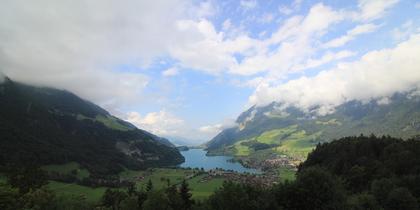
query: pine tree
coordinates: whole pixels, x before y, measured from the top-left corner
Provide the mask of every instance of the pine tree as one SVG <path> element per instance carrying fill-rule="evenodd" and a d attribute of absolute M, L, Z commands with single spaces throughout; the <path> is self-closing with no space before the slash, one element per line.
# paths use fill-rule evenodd
<path fill-rule="evenodd" d="M 186 183 L 185 178 L 182 182 L 180 187 L 179 190 L 180 195 L 183 202 L 183 209 L 191 209 L 192 201 L 191 199 L 192 195 L 190 192 L 190 189 L 187 182 Z"/>
<path fill-rule="evenodd" d="M 152 179 L 149 179 L 147 184 L 146 187 L 146 191 L 149 192 L 153 189 L 153 184 L 151 180 Z"/>

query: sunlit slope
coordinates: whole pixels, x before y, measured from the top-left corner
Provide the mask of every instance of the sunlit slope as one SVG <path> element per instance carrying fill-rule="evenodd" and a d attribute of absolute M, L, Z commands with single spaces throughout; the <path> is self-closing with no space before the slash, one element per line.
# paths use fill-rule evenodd
<path fill-rule="evenodd" d="M 409 138 L 420 134 L 420 103 L 419 96 L 413 93 L 396 94 L 385 104 L 374 100 L 364 103 L 355 101 L 351 101 L 336 107 L 335 111 L 328 114 L 322 115 L 315 112 L 316 107 L 312 110 L 306 112 L 291 106 L 284 108 L 280 103 L 275 103 L 262 107 L 253 107 L 240 115 L 237 120 L 237 126 L 223 131 L 206 144 L 210 154 L 219 154 L 223 153 L 238 156 L 252 157 L 258 159 L 268 158 L 274 155 L 286 155 L 295 159 L 304 160 L 309 152 L 320 142 L 325 142 L 342 137 L 362 134 L 367 135 L 373 134 L 378 135 L 390 135 L 396 137 Z"/>

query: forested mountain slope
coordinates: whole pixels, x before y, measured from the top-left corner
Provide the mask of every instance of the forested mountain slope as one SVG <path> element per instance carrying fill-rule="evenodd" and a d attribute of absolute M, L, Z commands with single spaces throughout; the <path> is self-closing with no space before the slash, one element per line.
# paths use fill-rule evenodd
<path fill-rule="evenodd" d="M 0 84 L 0 165 L 27 164 L 58 164 L 76 161 L 92 173 L 102 174 L 115 173 L 125 168 L 144 168 L 150 166 L 175 165 L 182 162 L 183 158 L 176 148 L 171 145 L 164 139 L 137 128 L 131 124 L 115 117 L 102 108 L 67 91 L 48 88 L 31 86 L 18 83 L 6 78 L 4 82 Z"/>

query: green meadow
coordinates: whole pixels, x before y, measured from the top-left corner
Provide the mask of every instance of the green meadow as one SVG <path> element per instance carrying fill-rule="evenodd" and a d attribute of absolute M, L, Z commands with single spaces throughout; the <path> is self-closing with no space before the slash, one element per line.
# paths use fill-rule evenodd
<path fill-rule="evenodd" d="M 312 151 L 322 133 L 323 132 L 318 132 L 309 134 L 304 130 L 299 128 L 297 124 L 283 128 L 270 130 L 262 133 L 259 136 L 239 141 L 232 145 L 227 148 L 227 153 L 239 157 L 250 157 L 262 160 L 267 158 L 267 155 L 273 154 L 277 154 L 286 155 L 293 158 L 301 159 L 305 159 L 308 153 Z M 252 147 L 258 143 L 267 145 L 268 148 L 257 150 Z"/>
<path fill-rule="evenodd" d="M 82 195 L 86 200 L 86 201 L 94 203 L 99 202 L 106 189 L 107 188 L 103 187 L 93 188 L 71 183 L 65 183 L 53 181 L 49 181 L 47 187 L 51 190 L 55 192 L 59 195 L 69 195 L 67 196 L 76 195 Z"/>
<path fill-rule="evenodd" d="M 164 168 L 155 168 L 142 171 L 125 170 L 119 174 L 121 178 L 135 180 L 137 189 L 145 189 L 148 182 L 150 179 L 152 181 L 154 189 L 162 189 L 168 186 L 168 180 L 170 185 L 174 184 L 178 185 L 185 179 L 186 179 L 191 190 L 192 195 L 194 199 L 204 199 L 211 195 L 215 190 L 222 186 L 224 179 L 218 178 L 207 181 L 202 181 L 202 178 L 206 175 L 201 175 L 193 176 L 193 170 Z M 100 201 L 101 198 L 107 187 L 101 187 L 95 188 L 83 186 L 73 183 L 66 183 L 54 181 L 49 181 L 47 187 L 55 192 L 59 195 L 78 196 L 84 197 L 87 201 L 95 203 Z M 76 169 L 80 169 L 78 163 L 70 163 L 62 165 L 50 165 L 42 167 L 46 170 L 60 172 L 63 173 L 67 173 Z M 0 176 L 0 182 L 5 181 L 4 177 Z M 140 176 L 145 178 L 140 180 Z"/>
<path fill-rule="evenodd" d="M 41 167 L 44 170 L 48 172 L 55 172 L 63 174 L 70 174 L 74 172 L 77 173 L 75 174 L 78 179 L 82 179 L 88 177 L 89 177 L 90 174 L 88 170 L 86 169 L 82 169 L 78 163 L 74 162 L 70 162 L 66 164 L 60 164 L 48 165 Z"/>

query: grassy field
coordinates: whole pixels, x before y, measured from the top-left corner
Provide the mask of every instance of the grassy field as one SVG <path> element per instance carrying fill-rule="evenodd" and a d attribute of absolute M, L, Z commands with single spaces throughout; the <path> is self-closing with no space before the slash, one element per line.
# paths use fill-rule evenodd
<path fill-rule="evenodd" d="M 291 134 L 287 139 L 282 142 L 280 146 L 275 149 L 279 152 L 287 155 L 301 159 L 306 159 L 307 154 L 311 152 L 316 145 L 316 139 L 321 135 L 321 131 L 313 134 L 308 135 L 304 130 L 302 130 Z"/>
<path fill-rule="evenodd" d="M 54 165 L 47 165 L 42 167 L 42 169 L 48 172 L 55 172 L 63 174 L 69 174 L 73 172 L 71 171 L 76 171 L 76 176 L 78 179 L 82 179 L 86 177 L 89 177 L 90 174 L 88 170 L 84 169 L 81 169 L 80 165 L 78 163 L 74 162 L 70 162 L 66 164 Z"/>
<path fill-rule="evenodd" d="M 79 120 L 90 120 L 100 122 L 109 128 L 117 130 L 126 131 L 134 129 L 132 128 L 131 128 L 118 122 L 117 118 L 111 116 L 107 116 L 107 117 L 100 115 L 98 115 L 94 118 L 92 118 L 79 114 L 75 117 Z"/>
<path fill-rule="evenodd" d="M 251 153 L 251 149 L 248 146 L 242 145 L 243 141 L 240 141 L 234 144 L 235 151 L 235 155 L 238 156 L 247 156 Z"/>
<path fill-rule="evenodd" d="M 145 171 L 137 171 L 127 170 L 123 172 L 120 173 L 120 177 L 125 178 L 130 178 L 142 176 L 145 177 L 142 181 L 138 181 L 137 183 L 137 187 L 145 189 L 148 181 L 151 180 L 155 189 L 160 189 L 166 187 L 168 183 L 167 180 L 169 180 L 170 184 L 175 184 L 179 183 L 185 178 L 193 172 L 189 170 L 179 169 L 172 169 L 156 168 L 158 169 L 153 169 Z"/>
<path fill-rule="evenodd" d="M 227 153 L 239 157 L 244 157 L 248 156 L 254 158 L 263 160 L 267 158 L 267 155 L 273 154 L 286 155 L 290 157 L 301 159 L 306 159 L 307 154 L 316 146 L 317 139 L 321 136 L 322 132 L 320 132 L 309 134 L 304 130 L 299 128 L 298 125 L 293 125 L 288 127 L 279 129 L 275 129 L 267 131 L 256 137 L 239 141 L 227 148 L 231 151 Z M 268 149 L 260 150 L 256 151 L 248 145 L 252 144 L 256 142 L 271 145 L 272 147 Z"/>
<path fill-rule="evenodd" d="M 121 173 L 120 172 L 120 176 L 126 178 L 131 178 L 141 176 L 146 177 L 141 181 L 137 182 L 137 187 L 145 189 L 147 184 L 148 180 L 151 180 L 155 189 L 161 189 L 167 186 L 167 180 L 170 180 L 170 184 L 177 184 L 181 183 L 183 179 L 186 179 L 191 189 L 194 199 L 202 199 L 207 197 L 212 194 L 214 190 L 222 186 L 224 179 L 221 178 L 217 179 L 213 179 L 207 182 L 199 182 L 205 175 L 200 175 L 190 179 L 187 178 L 193 174 L 193 170 L 179 169 L 167 169 L 161 168 L 157 169 L 153 169 L 153 172 L 148 171 L 135 171 L 127 170 Z"/>
<path fill-rule="evenodd" d="M 75 184 L 71 184 L 53 181 L 50 181 L 47 187 L 55 192 L 59 195 L 83 195 L 89 203 L 90 202 L 95 203 L 100 201 L 101 198 L 106 189 L 105 187 L 93 188 L 88 187 Z"/>
<path fill-rule="evenodd" d="M 219 178 L 204 182 L 199 181 L 206 175 L 201 175 L 190 178 L 194 170 L 178 169 L 155 168 L 144 171 L 125 170 L 119 174 L 121 178 L 131 179 L 138 177 L 146 177 L 142 180 L 136 182 L 138 189 L 144 188 L 145 190 L 148 180 L 152 181 L 154 189 L 162 189 L 166 187 L 168 183 L 167 180 L 169 180 L 170 184 L 180 184 L 185 178 L 189 184 L 194 199 L 203 199 L 209 196 L 218 188 L 222 186 L 224 179 Z M 92 202 L 99 202 L 106 189 L 105 187 L 93 188 L 70 183 L 65 183 L 54 181 L 50 181 L 47 187 L 60 195 L 81 195 L 86 198 L 87 201 Z M 56 171 L 62 173 L 68 173 L 80 166 L 76 163 L 68 163 L 70 164 L 58 165 L 52 165 L 44 166 L 45 170 Z M 5 178 L 0 175 L 0 184 Z"/>
<path fill-rule="evenodd" d="M 211 195 L 214 191 L 221 187 L 224 181 L 224 179 L 220 178 L 213 179 L 209 181 L 205 182 L 200 182 L 200 180 L 205 176 L 201 175 L 193 178 L 188 181 L 192 194 L 192 198 L 200 200 L 206 198 Z"/>
<path fill-rule="evenodd" d="M 290 169 L 283 167 L 282 167 L 278 169 L 279 177 L 281 181 L 287 181 L 285 180 L 291 181 L 295 180 L 296 176 L 296 172 Z"/>
<path fill-rule="evenodd" d="M 270 130 L 263 133 L 255 139 L 258 141 L 258 142 L 268 144 L 279 144 L 279 141 L 285 138 L 293 133 L 297 131 L 297 125 L 293 125 L 285 128 L 277 129 Z"/>

